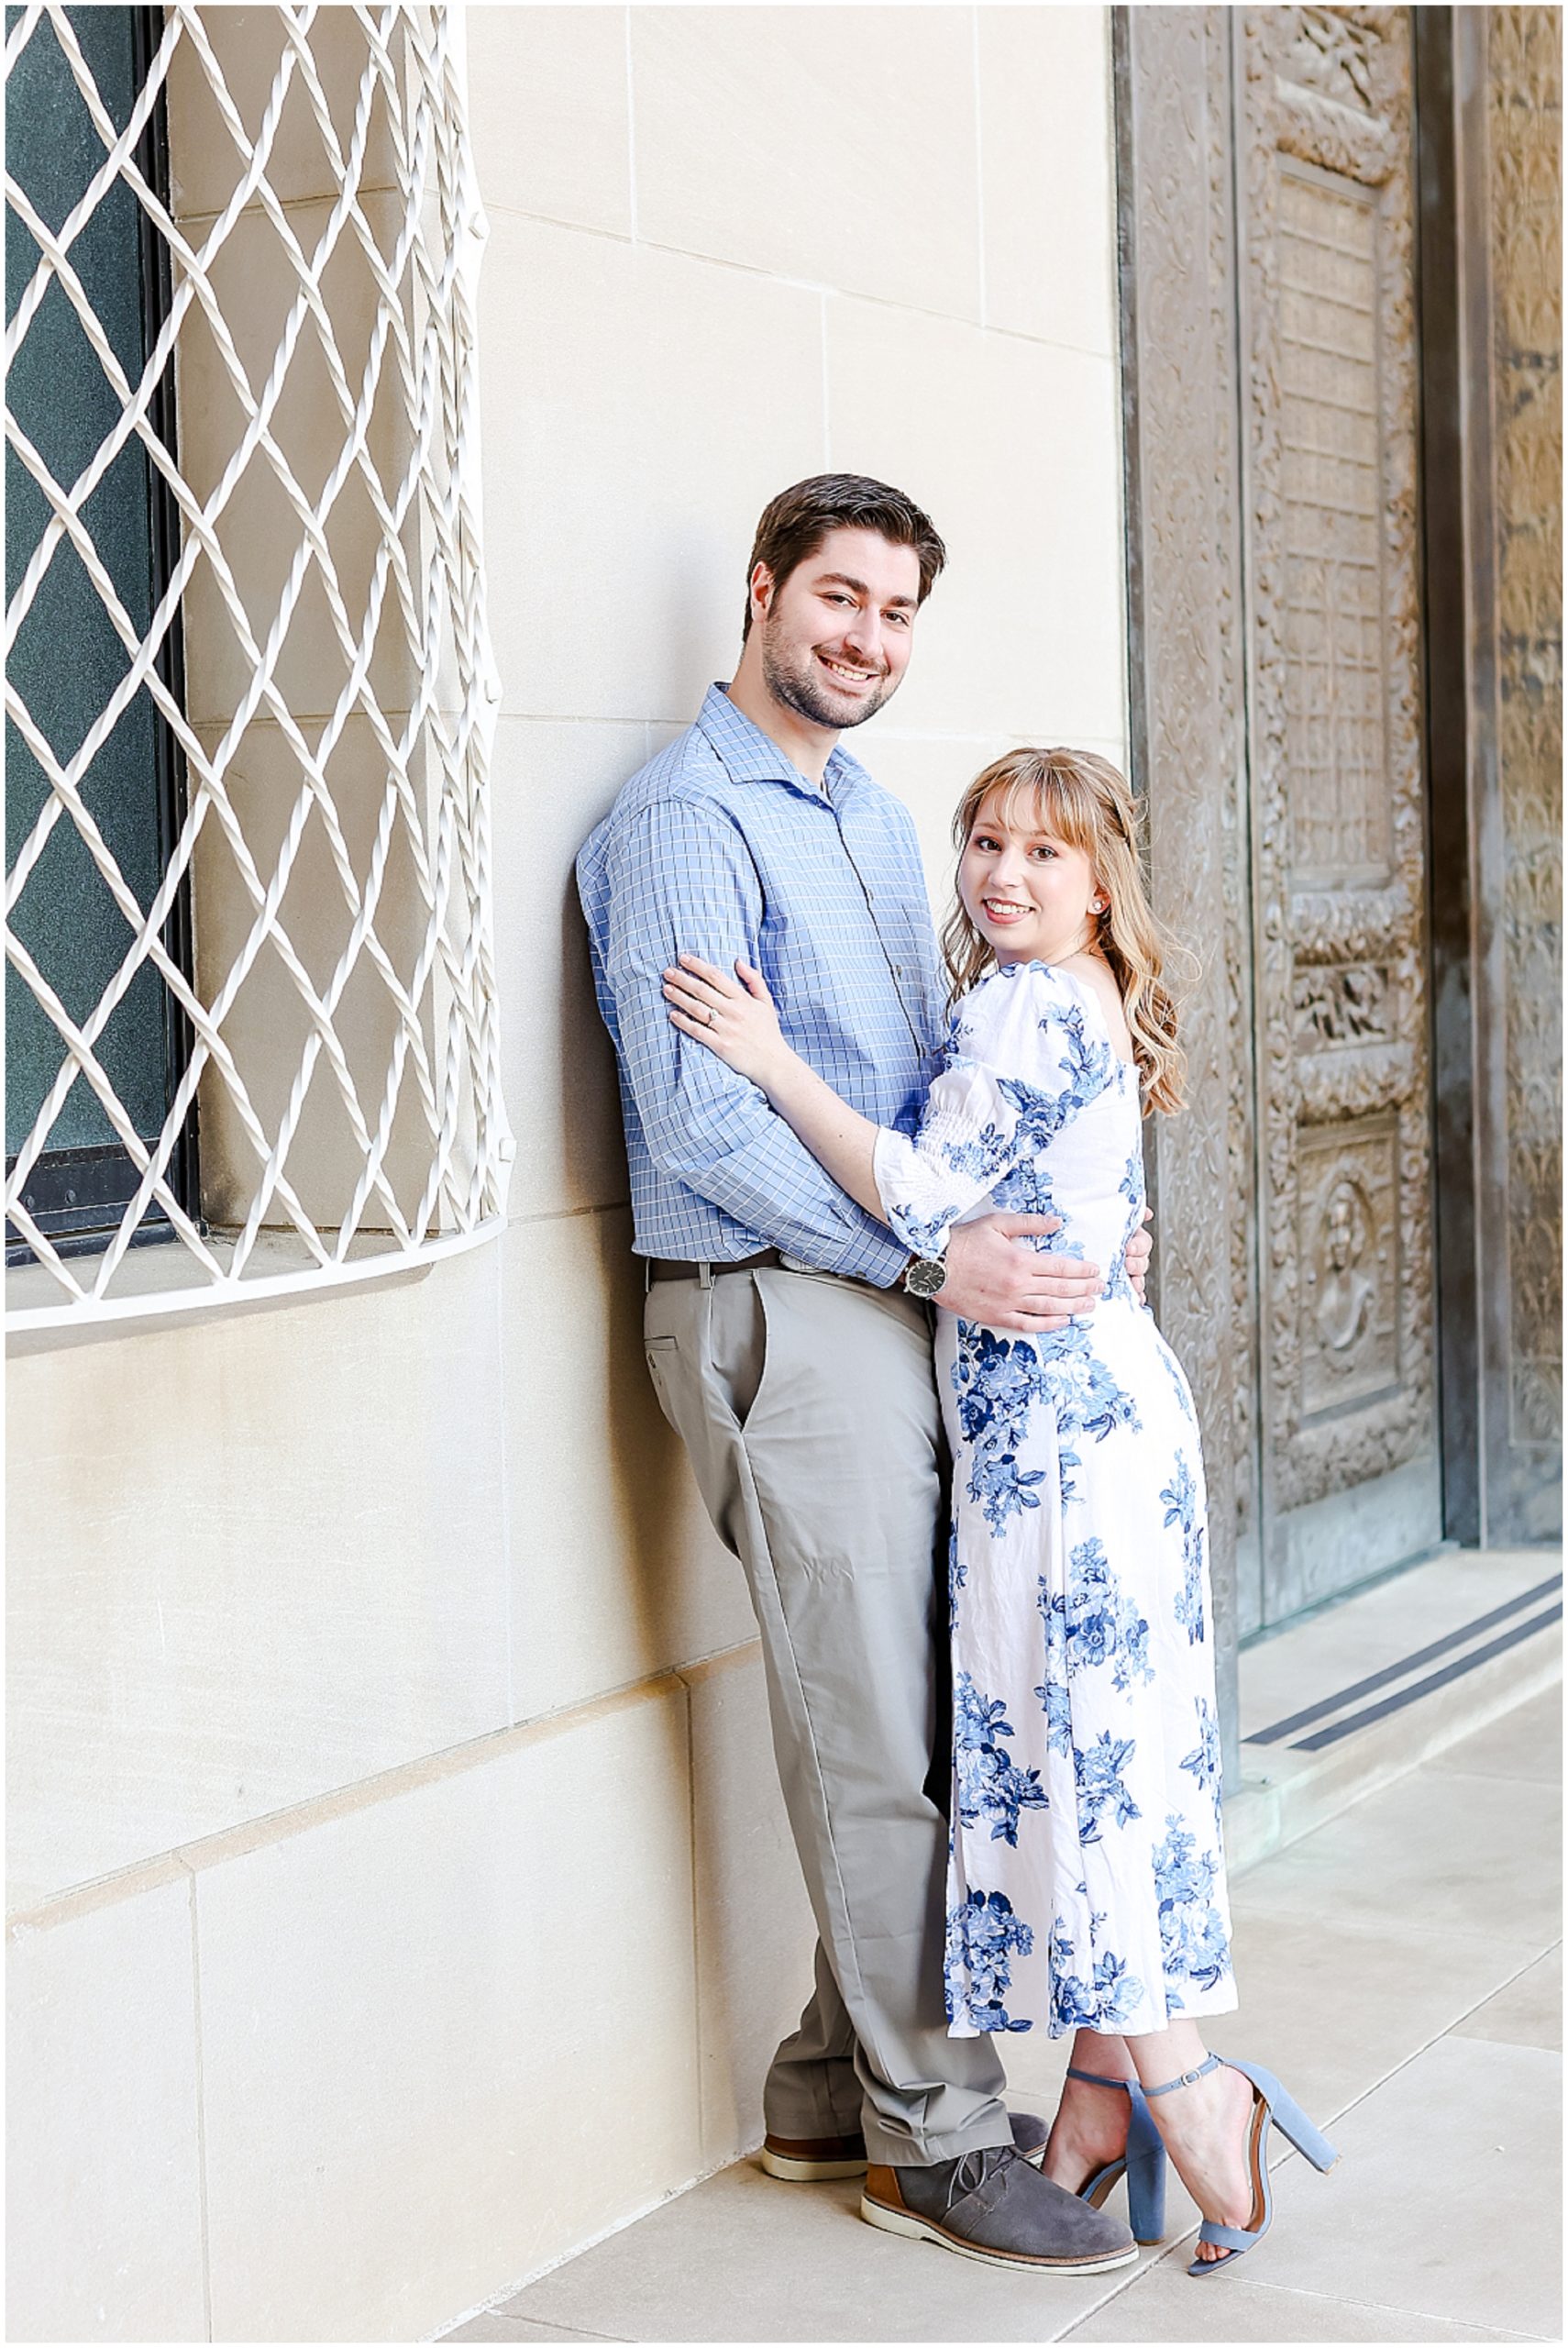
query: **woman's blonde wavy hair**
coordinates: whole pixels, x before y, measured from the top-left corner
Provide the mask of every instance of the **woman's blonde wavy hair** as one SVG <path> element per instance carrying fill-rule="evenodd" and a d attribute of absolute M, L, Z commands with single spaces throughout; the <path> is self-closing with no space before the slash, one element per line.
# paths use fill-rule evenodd
<path fill-rule="evenodd" d="M 1110 762 L 1092 753 L 1062 748 L 1021 748 L 1006 754 L 986 768 L 966 790 L 954 817 L 954 839 L 961 858 L 985 800 L 997 792 L 1002 816 L 1012 825 L 1017 812 L 1032 829 L 1043 829 L 1088 856 L 1107 901 L 1092 942 L 1110 968 L 1121 994 L 1146 1110 L 1173 1113 L 1181 1108 L 1187 1058 L 1177 1040 L 1177 1005 L 1161 975 L 1172 957 L 1182 953 L 1154 920 L 1144 891 L 1138 846 L 1139 806 L 1126 780 Z M 994 962 L 993 953 L 966 912 L 955 889 L 954 905 L 941 936 L 955 1001 L 977 983 Z"/>

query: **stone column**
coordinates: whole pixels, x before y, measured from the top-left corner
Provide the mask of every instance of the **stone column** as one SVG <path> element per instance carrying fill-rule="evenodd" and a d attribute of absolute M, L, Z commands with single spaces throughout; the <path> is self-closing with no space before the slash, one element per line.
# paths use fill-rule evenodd
<path fill-rule="evenodd" d="M 1153 1121 L 1149 1138 L 1157 1305 L 1163 1326 L 1188 1372 L 1199 1410 L 1208 1476 L 1219 1690 L 1228 1776 L 1237 1783 L 1238 1551 L 1251 1530 L 1253 1487 L 1252 1137 L 1247 1080 L 1248 980 L 1239 526 L 1230 29 L 1223 7 L 1114 9 L 1132 770 L 1147 808 L 1151 887 L 1156 913 L 1192 955 L 1190 968 L 1179 968 L 1189 1088 L 1186 1113 Z"/>

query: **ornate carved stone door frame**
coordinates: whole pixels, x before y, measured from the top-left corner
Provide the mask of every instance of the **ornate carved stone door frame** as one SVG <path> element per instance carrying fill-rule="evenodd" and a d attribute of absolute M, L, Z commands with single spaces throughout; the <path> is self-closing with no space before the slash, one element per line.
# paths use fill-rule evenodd
<path fill-rule="evenodd" d="M 1157 1235 L 1154 1282 L 1162 1324 L 1188 1371 L 1199 1411 L 1207 1464 L 1220 1700 L 1228 1769 L 1236 1776 L 1237 1560 L 1255 1545 L 1255 1392 L 1249 958 L 1243 950 L 1248 905 L 1239 507 L 1230 37 L 1224 7 L 1113 8 L 1128 559 L 1132 765 L 1149 812 L 1151 884 L 1157 913 L 1202 951 L 1185 1004 L 1190 1106 L 1180 1119 L 1152 1121 L 1148 1155 Z"/>
<path fill-rule="evenodd" d="M 1115 8 L 1132 759 L 1149 809 L 1151 880 L 1157 910 L 1205 958 L 1186 1013 L 1192 1074 L 1189 1113 L 1151 1135 L 1160 1312 L 1201 1397 L 1218 1611 L 1225 1640 L 1354 1579 L 1360 1526 L 1375 1492 L 1386 1523 L 1380 1565 L 1437 1535 L 1421 737 L 1413 378 L 1408 18 L 1400 9 Z M 1328 354 L 1342 379 L 1318 363 L 1329 323 L 1361 316 L 1366 349 Z M 1315 725 L 1338 731 L 1318 790 Z"/>
<path fill-rule="evenodd" d="M 1261 1619 L 1272 1623 L 1430 1546 L 1442 1532 L 1436 1421 L 1419 573 L 1410 11 L 1402 8 L 1297 6 L 1232 12 L 1243 399 L 1242 474 L 1246 592 L 1263 1365 Z"/>
<path fill-rule="evenodd" d="M 1236 1634 L 1349 1578 L 1374 1495 L 1386 1533 L 1438 1533 L 1431 1315 L 1441 1301 L 1442 1530 L 1462 1543 L 1549 1538 L 1560 1525 L 1561 727 L 1561 21 L 1551 8 L 1114 7 L 1132 763 L 1148 807 L 1154 904 L 1203 957 L 1187 1007 L 1190 1112 L 1150 1130 L 1158 1308 L 1198 1390 L 1209 1468 L 1221 1700 L 1231 1739 Z M 1318 803 L 1305 665 L 1330 669 L 1330 720 L 1366 723 L 1384 784 L 1358 797 L 1354 739 Z M 1302 553 L 1356 556 L 1379 580 L 1364 611 L 1303 579 Z M 1338 303 L 1371 322 L 1350 384 L 1314 368 Z M 1377 702 L 1354 702 L 1360 623 L 1384 667 Z M 1434 1054 L 1439 1265 L 1432 1274 L 1430 1052 Z M 1282 360 L 1281 291 L 1290 278 L 1292 356 Z M 1410 329 L 1419 189 L 1419 343 Z M 1425 616 L 1425 751 L 1418 632 Z"/>

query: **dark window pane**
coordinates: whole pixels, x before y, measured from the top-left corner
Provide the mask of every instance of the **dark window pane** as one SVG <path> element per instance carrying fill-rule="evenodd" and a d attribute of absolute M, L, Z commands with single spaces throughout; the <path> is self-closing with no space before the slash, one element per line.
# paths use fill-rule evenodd
<path fill-rule="evenodd" d="M 61 763 L 76 754 L 132 663 L 78 552 L 61 544 L 12 648 L 11 678 L 39 728 Z M 134 934 L 74 825 L 63 812 L 12 914 L 12 927 L 74 1020 L 87 1019 L 130 947 Z M 8 404 L 48 471 L 62 486 L 73 483 L 118 420 L 121 404 L 65 288 L 55 279 L 32 321 L 9 376 Z M 9 167 L 49 228 L 58 231 L 103 163 L 105 152 L 48 18 L 39 23 L 8 81 L 6 128 Z M 145 686 L 129 702 L 83 776 L 81 793 L 139 908 L 150 905 L 164 865 L 160 722 Z M 149 346 L 143 226 L 134 193 L 116 178 L 71 246 L 69 258 L 117 362 L 134 385 Z M 149 629 L 157 585 L 153 471 L 139 440 L 132 437 L 94 490 L 82 516 L 138 639 Z M 162 1126 L 171 1089 L 171 1025 L 161 979 L 143 966 L 98 1038 L 96 1052 L 138 1133 L 150 1139 Z M 7 1156 L 27 1138 L 65 1056 L 58 1036 L 28 986 L 7 967 Z M 127 121 L 138 85 L 137 10 L 84 6 L 68 16 L 116 127 Z M 131 1195 L 136 1179 L 127 1160 L 116 1180 L 114 1129 L 89 1086 L 78 1076 L 50 1131 L 50 1151 L 94 1152 L 87 1190 L 101 1207 Z M 6 593 L 14 595 L 49 522 L 49 503 L 15 451 L 6 449 Z M 6 865 L 12 865 L 50 794 L 41 770 L 15 726 L 6 723 Z M 6 208 L 6 308 L 12 318 L 40 258 L 28 227 Z M 81 1214 L 46 1218 L 46 1228 L 79 1225 Z"/>

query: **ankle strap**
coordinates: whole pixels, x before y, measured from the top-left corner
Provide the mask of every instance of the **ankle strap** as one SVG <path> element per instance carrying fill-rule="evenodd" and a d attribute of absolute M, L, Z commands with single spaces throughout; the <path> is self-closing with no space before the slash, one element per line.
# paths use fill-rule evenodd
<path fill-rule="evenodd" d="M 1121 2077 L 1113 2077 L 1094 2074 L 1068 2066 L 1066 2077 L 1084 2082 L 1131 2091 L 1135 2083 Z"/>
<path fill-rule="evenodd" d="M 1160 2086 L 1144 2088 L 1143 2092 L 1146 2098 L 1167 2094 L 1178 2088 L 1193 2083 L 1220 2066 L 1222 2058 L 1211 2053 L 1203 2064 L 1197 2068 Z"/>

